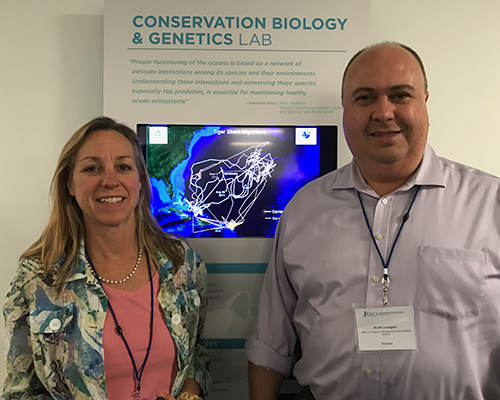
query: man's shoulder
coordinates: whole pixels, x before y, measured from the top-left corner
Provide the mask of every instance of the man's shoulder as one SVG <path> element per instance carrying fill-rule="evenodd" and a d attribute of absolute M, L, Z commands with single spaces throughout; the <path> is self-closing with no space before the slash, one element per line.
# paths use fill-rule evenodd
<path fill-rule="evenodd" d="M 307 193 L 316 190 L 320 189 L 325 190 L 331 190 L 340 179 L 347 182 L 350 181 L 351 175 L 351 164 L 349 163 L 322 176 L 317 178 L 303 186 L 298 192 L 303 192 Z"/>
<path fill-rule="evenodd" d="M 500 186 L 500 178 L 494 175 L 473 167 L 442 157 L 437 156 L 437 159 L 441 167 L 444 174 L 447 179 L 471 180 L 495 186 Z"/>
<path fill-rule="evenodd" d="M 298 190 L 290 201 L 287 206 L 288 209 L 298 209 L 304 212 L 304 208 L 303 207 L 307 205 L 309 209 L 313 209 L 326 201 L 330 202 L 332 199 L 332 193 L 342 180 L 341 186 L 349 187 L 350 173 L 349 164 L 330 172 L 306 184 Z"/>

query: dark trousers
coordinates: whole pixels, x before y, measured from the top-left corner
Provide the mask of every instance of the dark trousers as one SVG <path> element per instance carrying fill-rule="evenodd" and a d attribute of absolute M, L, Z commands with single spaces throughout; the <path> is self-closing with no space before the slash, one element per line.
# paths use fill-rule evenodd
<path fill-rule="evenodd" d="M 309 391 L 309 387 L 304 387 L 299 393 L 295 399 L 296 400 L 315 400 L 310 390 Z"/>

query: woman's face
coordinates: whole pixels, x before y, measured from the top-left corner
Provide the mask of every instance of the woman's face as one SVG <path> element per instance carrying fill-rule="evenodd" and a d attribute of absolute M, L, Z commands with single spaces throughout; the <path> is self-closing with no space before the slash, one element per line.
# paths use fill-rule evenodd
<path fill-rule="evenodd" d="M 125 136 L 114 130 L 101 130 L 90 134 L 76 154 L 74 169 L 68 184 L 68 189 L 71 195 L 74 196 L 83 214 L 85 228 L 121 227 L 126 226 L 135 230 L 135 209 L 137 205 L 142 184 L 141 184 L 132 145 Z"/>

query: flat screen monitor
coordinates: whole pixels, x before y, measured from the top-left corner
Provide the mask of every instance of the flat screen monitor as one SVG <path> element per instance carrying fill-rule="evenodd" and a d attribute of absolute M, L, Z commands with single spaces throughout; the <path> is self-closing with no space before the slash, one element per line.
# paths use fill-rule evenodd
<path fill-rule="evenodd" d="M 151 209 L 155 217 L 164 230 L 189 238 L 274 237 L 279 218 L 288 202 L 303 185 L 337 168 L 337 126 L 253 126 L 138 124 L 137 129 L 151 181 L 152 189 Z"/>

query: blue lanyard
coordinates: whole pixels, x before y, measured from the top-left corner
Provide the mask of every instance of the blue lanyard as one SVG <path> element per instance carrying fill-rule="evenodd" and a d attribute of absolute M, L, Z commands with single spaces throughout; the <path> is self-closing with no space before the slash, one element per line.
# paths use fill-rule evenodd
<path fill-rule="evenodd" d="M 149 356 L 152 344 L 153 330 L 154 300 L 154 292 L 152 275 L 149 256 L 146 248 L 145 250 L 148 267 L 150 282 L 151 302 L 150 325 L 149 341 L 147 351 L 141 367 L 138 370 L 135 361 L 128 343 L 125 338 L 122 328 L 118 323 L 116 315 L 111 305 L 111 303 L 108 298 L 108 306 L 110 310 L 116 326 L 116 331 L 123 341 L 125 345 L 133 366 L 134 372 L 136 379 L 136 391 L 134 391 L 133 396 L 136 399 L 140 399 L 141 381 L 145 366 Z M 102 287 L 105 292 L 105 290 L 86 249 L 85 250 L 86 256 L 95 276 Z"/>
<path fill-rule="evenodd" d="M 407 211 L 403 216 L 403 220 L 401 224 L 395 239 L 388 257 L 387 261 L 384 261 L 384 259 L 374 236 L 367 217 L 360 193 L 357 191 L 358 196 L 361 206 L 365 220 L 367 226 L 374 245 L 377 251 L 379 257 L 383 265 L 384 271 L 382 282 L 383 294 L 383 305 L 387 305 L 387 292 L 389 288 L 390 281 L 388 273 L 390 260 L 391 260 L 396 244 L 402 231 L 403 227 L 409 218 L 411 209 L 420 190 L 421 186 L 418 186 L 414 196 L 409 207 Z"/>

